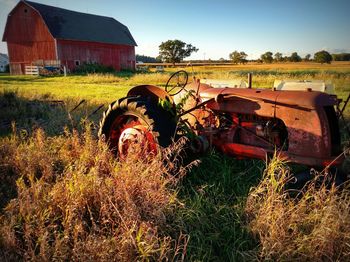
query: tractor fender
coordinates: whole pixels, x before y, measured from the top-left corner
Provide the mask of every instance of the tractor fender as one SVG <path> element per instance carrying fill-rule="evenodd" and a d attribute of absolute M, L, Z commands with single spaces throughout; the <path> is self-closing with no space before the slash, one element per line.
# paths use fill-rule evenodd
<path fill-rule="evenodd" d="M 136 96 L 147 97 L 150 101 L 155 103 L 157 104 L 162 101 L 168 101 L 172 106 L 174 110 L 175 108 L 175 104 L 172 98 L 166 91 L 159 87 L 151 85 L 138 85 L 140 86 L 136 86 L 129 90 L 127 96 Z"/>

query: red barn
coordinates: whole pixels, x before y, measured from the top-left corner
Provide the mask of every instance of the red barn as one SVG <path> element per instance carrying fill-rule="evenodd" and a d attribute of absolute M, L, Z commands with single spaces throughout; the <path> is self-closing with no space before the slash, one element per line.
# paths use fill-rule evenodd
<path fill-rule="evenodd" d="M 135 70 L 135 49 L 136 43 L 127 27 L 113 18 L 77 12 L 55 7 L 27 1 L 20 1 L 8 15 L 6 26 L 2 40 L 7 42 L 10 64 L 10 70 L 12 74 L 23 74 L 25 66 L 39 63 L 48 64 L 56 63 L 66 67 L 71 70 L 77 66 L 85 62 L 94 62 L 109 66 L 113 66 L 116 70 L 127 69 Z"/>

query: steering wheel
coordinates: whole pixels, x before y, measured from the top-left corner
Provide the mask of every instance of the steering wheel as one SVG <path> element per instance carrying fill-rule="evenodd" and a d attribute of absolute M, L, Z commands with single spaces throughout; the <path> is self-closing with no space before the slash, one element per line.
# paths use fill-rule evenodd
<path fill-rule="evenodd" d="M 185 70 L 181 70 L 172 74 L 168 80 L 165 87 L 165 91 L 171 96 L 177 95 L 179 93 L 184 89 L 188 81 L 188 74 Z M 171 87 L 169 87 L 169 85 L 174 78 L 176 81 L 176 85 Z M 179 90 L 174 93 L 170 93 L 177 88 L 179 88 Z"/>

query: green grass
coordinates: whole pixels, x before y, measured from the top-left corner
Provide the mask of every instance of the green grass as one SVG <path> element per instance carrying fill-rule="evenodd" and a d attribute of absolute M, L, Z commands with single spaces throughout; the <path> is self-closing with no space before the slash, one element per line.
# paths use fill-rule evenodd
<path fill-rule="evenodd" d="M 169 68 L 163 73 L 118 73 L 114 75 L 110 74 L 105 75 L 93 74 L 85 76 L 49 77 L 14 76 L 0 75 L 0 92 L 9 91 L 16 92 L 18 96 L 31 100 L 38 98 L 51 99 L 61 99 L 66 101 L 69 108 L 73 108 L 77 103 L 83 99 L 87 100 L 91 108 L 96 107 L 102 104 L 106 106 L 117 99 L 126 95 L 129 90 L 136 85 L 149 84 L 155 85 L 163 87 L 171 74 L 176 70 L 182 68 Z M 253 72 L 253 87 L 262 88 L 272 88 L 275 79 L 285 79 L 322 80 L 333 83 L 335 86 L 336 93 L 340 98 L 345 99 L 350 91 L 350 65 L 347 67 L 324 69 L 311 68 L 307 69 L 291 69 L 287 68 L 259 70 L 257 66 L 245 68 L 241 66 L 235 70 L 231 67 L 216 67 L 216 69 L 208 69 L 205 67 L 195 67 L 194 75 L 198 78 L 231 79 L 241 79 L 246 80 L 248 72 Z M 189 73 L 189 81 L 192 81 L 192 77 L 191 68 L 186 68 Z M 346 115 L 350 115 L 350 106 L 346 111 Z"/>
<path fill-rule="evenodd" d="M 72 99 L 77 100 L 86 99 L 96 104 L 100 103 L 109 102 L 116 98 L 125 96 L 130 86 L 124 84 L 119 84 L 119 78 L 113 76 L 112 80 L 107 79 L 107 77 L 97 80 L 96 79 L 83 76 L 55 77 L 46 78 L 36 77 L 16 77 L 11 76 L 7 77 L 1 77 L 1 85 L 4 90 L 16 90 L 20 96 L 24 96 L 28 98 L 34 97 L 40 95 L 47 95 L 53 99 Z"/>
<path fill-rule="evenodd" d="M 104 75 L 93 74 L 85 76 L 49 77 L 13 76 L 0 75 L 0 89 L 17 90 L 19 93 L 29 97 L 35 95 L 50 94 L 51 98 L 64 99 L 72 98 L 77 100 L 82 99 L 86 99 L 95 104 L 114 101 L 112 100 L 126 95 L 127 91 L 135 85 L 148 84 L 164 86 L 170 74 L 180 68 L 172 68 L 163 73 L 139 73 L 135 74 L 127 73 L 110 74 Z M 267 70 L 251 69 L 242 69 L 234 70 L 231 68 L 217 68 L 216 70 L 203 68 L 194 68 L 195 76 L 201 78 L 230 79 L 241 79 L 246 80 L 247 74 L 249 72 L 253 73 L 253 87 L 262 87 L 269 88 L 273 86 L 274 79 L 300 79 L 307 80 L 318 79 L 332 82 L 335 86 L 338 93 L 350 91 L 350 66 L 347 68 L 325 70 L 309 68 L 300 70 L 292 69 L 271 69 Z M 189 73 L 191 82 L 191 68 L 186 68 Z"/>
<path fill-rule="evenodd" d="M 188 255 L 189 260 L 198 261 L 218 261 L 222 260 L 229 261 L 243 261 L 255 256 L 258 251 L 257 246 L 258 242 L 252 237 L 245 225 L 244 214 L 244 205 L 250 188 L 258 183 L 264 166 L 262 161 L 252 160 L 236 160 L 220 154 L 213 152 L 201 159 L 201 164 L 187 175 L 180 190 L 179 197 L 184 204 L 186 208 L 178 210 L 179 219 L 184 222 L 183 229 L 189 234 Z"/>

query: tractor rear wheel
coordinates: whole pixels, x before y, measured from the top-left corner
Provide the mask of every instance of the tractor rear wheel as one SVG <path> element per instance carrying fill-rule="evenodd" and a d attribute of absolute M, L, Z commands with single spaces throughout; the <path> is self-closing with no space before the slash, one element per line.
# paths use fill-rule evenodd
<path fill-rule="evenodd" d="M 99 137 L 104 137 L 109 144 L 112 151 L 124 159 L 132 148 L 136 145 L 141 152 L 154 155 L 158 153 L 159 147 L 165 148 L 170 145 L 173 139 L 176 128 L 176 118 L 169 112 L 153 103 L 138 97 L 136 98 L 124 98 L 114 102 L 109 107 L 104 113 L 100 123 Z"/>
<path fill-rule="evenodd" d="M 294 175 L 292 180 L 288 181 L 285 187 L 290 190 L 302 190 L 307 183 L 313 182 L 317 186 L 325 185 L 328 189 L 333 185 L 340 187 L 344 186 L 345 182 L 349 181 L 347 174 L 340 168 L 333 166 L 326 171 L 323 167 L 314 168 L 312 169 L 308 168 L 305 170 Z"/>

